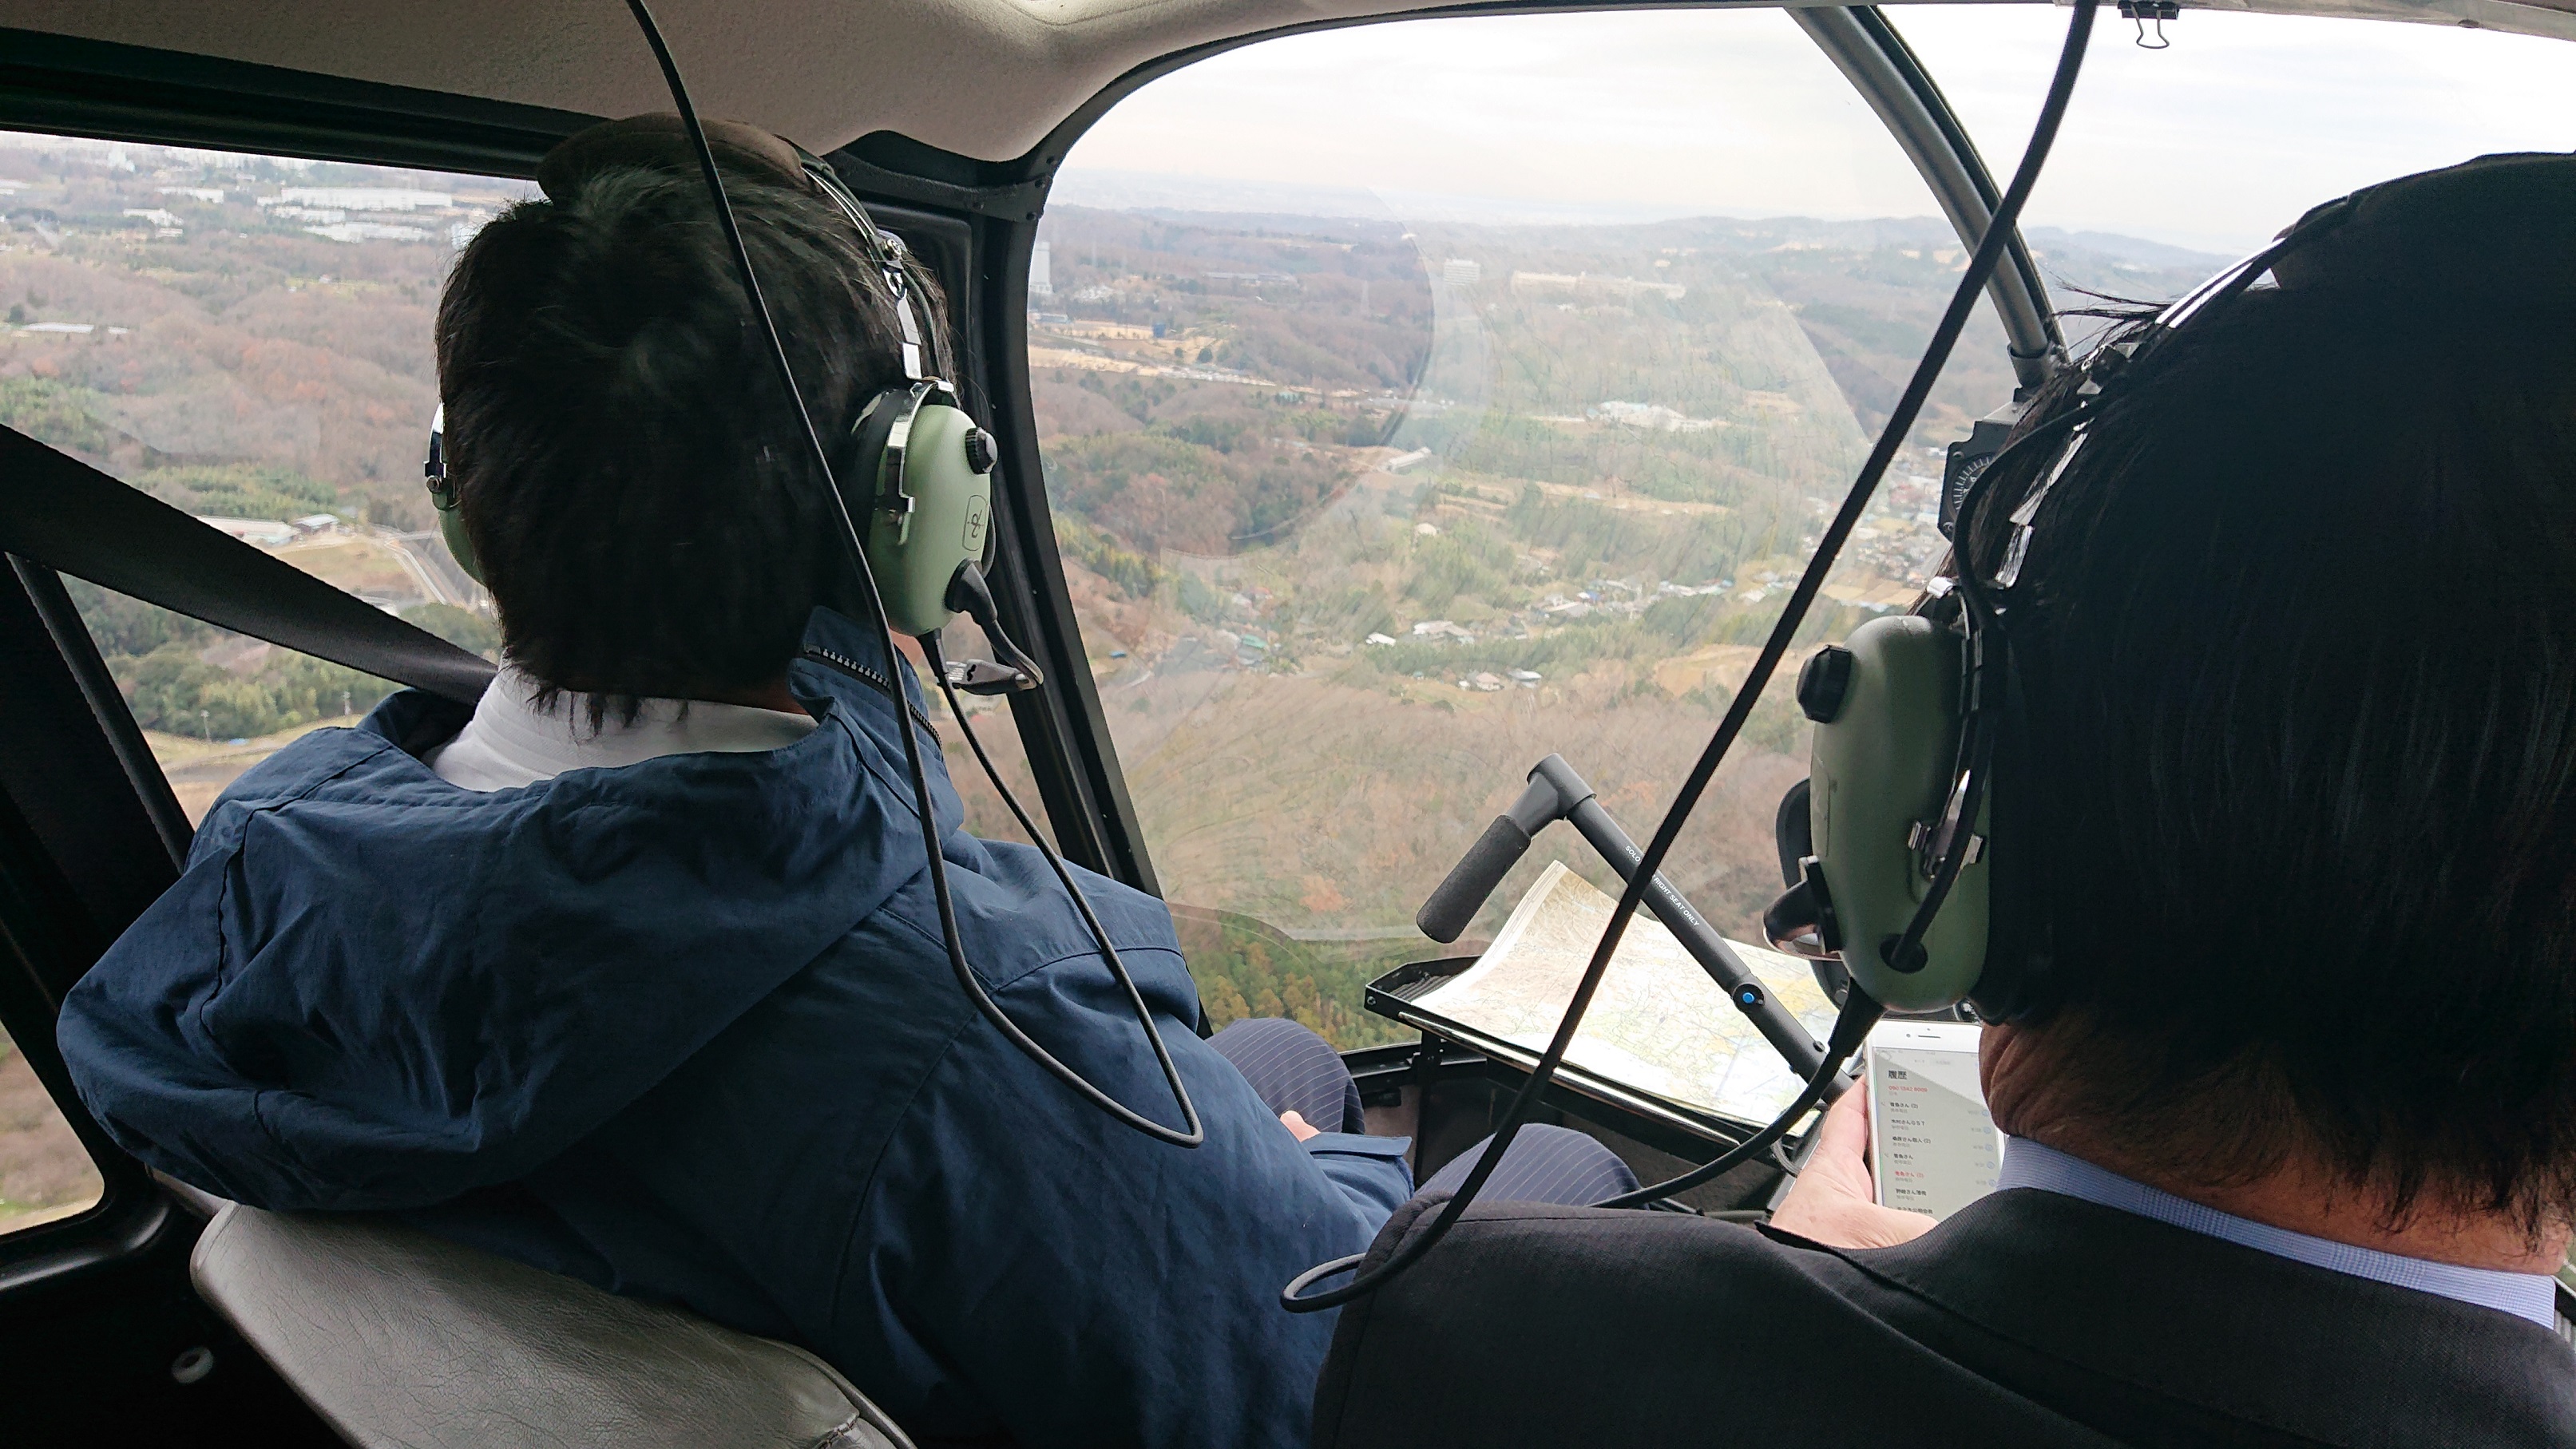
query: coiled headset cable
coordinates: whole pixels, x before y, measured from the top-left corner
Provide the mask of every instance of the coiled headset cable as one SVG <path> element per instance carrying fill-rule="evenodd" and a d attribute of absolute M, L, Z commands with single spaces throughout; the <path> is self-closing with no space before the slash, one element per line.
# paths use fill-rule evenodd
<path fill-rule="evenodd" d="M 1309 1293 L 1317 1282 L 1360 1267 L 1365 1254 L 1336 1259 L 1305 1271 L 1281 1290 L 1282 1307 L 1304 1314 L 1337 1307 L 1364 1297 L 1414 1265 L 1450 1231 L 1484 1186 L 1558 1069 L 1643 897 L 1791 645 L 1829 571 L 1915 421 L 2011 236 L 2060 128 L 2086 51 L 2099 0 L 2076 0 L 2061 55 L 2028 144 L 1914 373 L 1737 693 L 1634 868 L 1553 1036 L 1466 1180 L 1423 1230 L 1407 1238 L 1382 1262 L 1338 1288 Z M 1882 1012 L 1855 984 L 1836 1022 L 1824 1061 L 1789 1108 L 1748 1139 L 1691 1172 L 1610 1200 L 1604 1206 L 1635 1206 L 1703 1184 L 1766 1151 L 1823 1098 L 1838 1072 Z M 1920 909 L 1906 935 L 1918 943 L 1930 916 Z"/>
<path fill-rule="evenodd" d="M 954 976 L 976 1009 L 1020 1051 L 1091 1104 L 1129 1128 L 1169 1144 L 1194 1148 L 1206 1141 L 1203 1123 L 1146 1003 L 1102 925 L 1063 864 L 1001 781 L 969 727 L 967 738 L 1009 806 L 1071 896 L 1110 971 L 1127 996 L 1182 1115 L 1184 1126 L 1175 1129 L 1131 1109 L 1050 1053 L 1008 1018 L 977 978 L 965 952 L 940 843 L 927 771 L 900 685 L 906 669 L 862 535 L 836 483 L 832 463 L 807 406 L 721 180 L 718 163 L 669 49 L 644 0 L 625 1 L 655 56 L 691 144 L 776 374 L 795 412 L 853 564 L 875 616 L 884 649 L 902 743 L 944 944 Z M 956 703 L 932 635 L 920 640 L 944 691 Z"/>

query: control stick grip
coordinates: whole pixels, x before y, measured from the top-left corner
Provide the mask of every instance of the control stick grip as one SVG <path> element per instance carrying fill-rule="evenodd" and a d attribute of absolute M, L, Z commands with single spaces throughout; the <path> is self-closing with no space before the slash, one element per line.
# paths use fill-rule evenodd
<path fill-rule="evenodd" d="M 1418 910 L 1415 924 L 1427 937 L 1442 943 L 1455 942 L 1511 868 L 1519 862 L 1532 844 L 1532 835 L 1510 813 L 1498 816 Z"/>

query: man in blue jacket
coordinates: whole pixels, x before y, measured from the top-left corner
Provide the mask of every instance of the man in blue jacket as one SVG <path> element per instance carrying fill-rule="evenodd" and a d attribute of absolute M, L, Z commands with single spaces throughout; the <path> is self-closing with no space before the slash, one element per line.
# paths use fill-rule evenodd
<path fill-rule="evenodd" d="M 548 194 L 493 221 L 460 257 L 437 322 L 448 462 L 464 527 L 499 608 L 507 664 L 473 712 L 415 692 L 394 695 L 357 728 L 312 733 L 243 777 L 208 813 L 183 876 L 68 997 L 59 1036 L 87 1105 L 125 1147 L 186 1182 L 269 1209 L 392 1210 L 448 1236 L 818 1350 L 925 1439 L 1183 1446 L 1302 1444 L 1331 1318 L 1280 1311 L 1278 1289 L 1307 1266 L 1360 1250 L 1413 1189 L 1400 1140 L 1365 1137 L 1339 1063 L 1302 1029 L 1252 1023 L 1202 1042 L 1197 998 L 1162 904 L 1102 877 L 1076 873 L 1142 993 L 1207 1126 L 1196 1151 L 1160 1143 L 1117 1123 L 1053 1079 L 977 1014 L 949 971 L 897 730 L 929 727 L 916 681 L 846 666 L 884 658 L 877 636 L 827 606 L 850 602 L 825 498 L 798 448 L 698 179 L 645 153 L 644 163 L 541 171 Z M 1136 1020 L 1072 903 L 1033 848 L 973 839 L 934 750 L 934 812 L 968 958 L 1005 1013 L 1119 1101 L 1170 1120 L 1173 1104 Z M 900 379 L 894 312 L 846 221 L 739 134 L 728 148 L 734 202 L 818 425 L 844 439 L 869 396 Z M 1505 1166 L 1493 1194 L 1584 1201 L 1634 1184 L 1599 1145 L 1563 1132 Z"/>

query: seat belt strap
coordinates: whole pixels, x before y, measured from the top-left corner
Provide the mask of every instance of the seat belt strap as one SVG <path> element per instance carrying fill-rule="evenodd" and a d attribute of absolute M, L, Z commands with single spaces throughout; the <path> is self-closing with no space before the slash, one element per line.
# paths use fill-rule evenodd
<path fill-rule="evenodd" d="M 209 624 L 467 704 L 477 701 L 496 666 L 16 430 L 0 425 L 0 550 Z"/>

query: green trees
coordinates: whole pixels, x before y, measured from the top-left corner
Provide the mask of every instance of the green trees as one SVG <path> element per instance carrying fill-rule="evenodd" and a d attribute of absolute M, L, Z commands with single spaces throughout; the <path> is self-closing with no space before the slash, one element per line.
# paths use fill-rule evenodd
<path fill-rule="evenodd" d="M 164 501 L 197 515 L 283 521 L 320 512 L 364 513 L 363 502 L 353 508 L 334 487 L 281 466 L 247 463 L 151 468 L 128 480 Z"/>
<path fill-rule="evenodd" d="M 1512 546 L 1473 524 L 1462 523 L 1444 533 L 1416 538 L 1403 592 L 1431 612 L 1446 610 L 1462 593 L 1491 602 L 1504 600 L 1514 561 Z"/>
<path fill-rule="evenodd" d="M 1123 547 L 1109 533 L 1067 513 L 1057 512 L 1052 521 L 1058 545 L 1063 555 L 1108 580 L 1121 594 L 1132 599 L 1151 598 L 1164 572 L 1150 556 Z"/>
<path fill-rule="evenodd" d="M 145 729 L 214 740 L 258 737 L 370 708 L 394 687 L 358 671 L 238 636 L 75 579 L 64 581 L 140 725 Z"/>
<path fill-rule="evenodd" d="M 1060 506 L 1110 533 L 1128 548 L 1220 555 L 1305 516 L 1331 496 L 1342 480 L 1338 468 L 1318 455 L 1272 446 L 1250 423 L 1216 414 L 1157 421 L 1145 431 L 1095 434 L 1051 442 L 1044 456 L 1049 491 Z"/>
<path fill-rule="evenodd" d="M 88 391 L 34 376 L 0 377 L 0 422 L 51 446 L 93 455 L 103 454 L 119 435 L 90 413 Z"/>
<path fill-rule="evenodd" d="M 498 662 L 501 640 L 499 628 L 493 620 L 452 605 L 437 603 L 422 603 L 401 610 L 401 618 L 462 648 Z"/>
<path fill-rule="evenodd" d="M 1282 1017 L 1300 1022 L 1343 1050 L 1401 1039 L 1404 1030 L 1391 1021 L 1369 1014 L 1361 1005 L 1366 984 L 1421 947 L 1381 946 L 1339 950 L 1300 942 L 1256 918 L 1231 912 L 1176 905 L 1172 908 L 1180 942 L 1213 1030 L 1245 1017 Z"/>
<path fill-rule="evenodd" d="M 208 662 L 186 644 L 174 641 L 130 662 L 110 659 L 121 680 L 130 679 L 129 702 L 143 728 L 216 740 L 260 737 L 341 715 L 344 706 L 362 713 L 392 690 L 385 682 L 338 665 L 268 646 L 251 667 L 239 673 Z"/>

